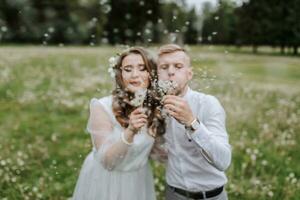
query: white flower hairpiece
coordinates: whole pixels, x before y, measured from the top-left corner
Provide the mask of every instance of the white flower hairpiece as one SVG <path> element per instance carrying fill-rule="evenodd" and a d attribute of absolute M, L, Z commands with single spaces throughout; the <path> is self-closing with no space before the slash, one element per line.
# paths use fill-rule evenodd
<path fill-rule="evenodd" d="M 115 56 L 113 56 L 108 59 L 109 65 L 108 72 L 112 78 L 114 78 L 116 74 L 115 73 L 115 67 L 118 62 L 119 58 L 120 60 L 120 55 L 122 55 L 124 53 L 129 51 L 130 47 L 128 46 L 123 46 L 126 48 L 120 53 L 119 53 Z"/>
<path fill-rule="evenodd" d="M 108 61 L 109 61 L 109 65 L 108 72 L 113 79 L 115 76 L 115 72 L 114 68 L 118 61 L 119 57 L 120 56 L 114 56 L 110 57 Z"/>

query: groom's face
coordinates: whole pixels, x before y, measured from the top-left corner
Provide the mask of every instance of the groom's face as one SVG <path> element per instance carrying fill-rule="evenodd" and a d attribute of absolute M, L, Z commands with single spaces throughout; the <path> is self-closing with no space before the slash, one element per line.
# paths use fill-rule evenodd
<path fill-rule="evenodd" d="M 176 82 L 178 86 L 176 93 L 175 91 L 176 95 L 177 95 L 181 94 L 187 86 L 188 82 L 192 79 L 192 74 L 193 76 L 192 70 L 190 66 L 190 62 L 189 58 L 184 51 L 175 51 L 175 52 L 163 54 L 159 56 L 157 64 L 158 64 L 158 74 L 159 80 L 168 80 Z"/>

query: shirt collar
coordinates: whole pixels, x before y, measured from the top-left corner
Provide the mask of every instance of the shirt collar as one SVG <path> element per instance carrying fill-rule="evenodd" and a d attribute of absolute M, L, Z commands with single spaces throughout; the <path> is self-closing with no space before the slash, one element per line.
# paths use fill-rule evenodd
<path fill-rule="evenodd" d="M 188 86 L 187 85 L 187 90 L 183 97 L 183 99 L 187 100 L 189 97 L 192 91 L 192 89 Z"/>

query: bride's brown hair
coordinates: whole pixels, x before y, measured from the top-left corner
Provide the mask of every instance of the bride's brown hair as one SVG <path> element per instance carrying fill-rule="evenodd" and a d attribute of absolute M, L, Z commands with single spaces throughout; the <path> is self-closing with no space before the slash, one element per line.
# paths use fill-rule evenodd
<path fill-rule="evenodd" d="M 117 120 L 121 125 L 122 127 L 127 128 L 129 124 L 129 116 L 132 111 L 136 108 L 129 103 L 135 95 L 126 90 L 122 76 L 121 68 L 123 59 L 127 56 L 131 54 L 137 54 L 141 56 L 145 64 L 145 68 L 149 74 L 149 85 L 147 89 L 146 97 L 143 103 L 143 107 L 147 109 L 148 122 L 147 124 L 150 135 L 155 136 L 160 136 L 164 134 L 165 130 L 165 123 L 163 117 L 162 119 L 161 110 L 162 106 L 157 97 L 156 99 L 155 85 L 157 81 L 157 68 L 156 63 L 151 55 L 144 48 L 140 47 L 133 47 L 123 52 L 119 57 L 115 66 L 114 66 L 116 86 L 112 93 L 113 97 L 112 108 L 113 108 L 113 112 Z"/>

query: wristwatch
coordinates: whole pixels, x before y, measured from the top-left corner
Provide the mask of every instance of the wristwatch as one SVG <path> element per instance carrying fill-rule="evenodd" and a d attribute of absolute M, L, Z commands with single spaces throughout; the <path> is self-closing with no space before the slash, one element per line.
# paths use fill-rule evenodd
<path fill-rule="evenodd" d="M 198 119 L 196 117 L 191 123 L 189 126 L 185 126 L 186 129 L 190 131 L 194 131 L 198 129 L 200 125 L 200 123 Z"/>

